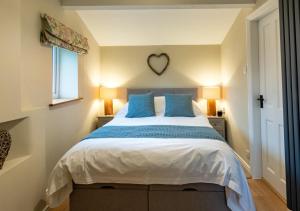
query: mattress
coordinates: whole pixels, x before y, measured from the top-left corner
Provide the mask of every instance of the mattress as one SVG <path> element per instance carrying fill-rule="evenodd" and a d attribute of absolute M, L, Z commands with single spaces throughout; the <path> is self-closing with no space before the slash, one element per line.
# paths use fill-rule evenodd
<path fill-rule="evenodd" d="M 239 162 L 233 151 L 227 143 L 219 140 L 200 138 L 127 138 L 92 138 L 82 141 L 71 148 L 58 162 L 52 172 L 48 183 L 47 194 L 48 200 L 50 207 L 55 207 L 61 203 L 72 191 L 73 180 L 76 184 L 115 183 L 121 184 L 158 185 L 180 185 L 194 183 L 207 183 L 216 184 L 225 187 L 228 207 L 234 211 L 244 210 L 251 211 L 255 209 L 246 178 Z M 198 115 L 195 117 L 165 117 L 161 116 L 133 119 L 121 117 L 117 117 L 105 126 L 136 126 L 159 125 L 194 126 L 207 127 L 211 127 L 206 117 L 202 115 Z"/>

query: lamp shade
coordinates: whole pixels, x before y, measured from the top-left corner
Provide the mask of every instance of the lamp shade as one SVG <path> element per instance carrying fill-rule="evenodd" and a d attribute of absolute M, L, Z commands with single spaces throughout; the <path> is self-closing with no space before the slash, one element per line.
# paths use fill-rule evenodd
<path fill-rule="evenodd" d="M 221 92 L 220 87 L 203 87 L 202 91 L 202 95 L 204 99 L 220 99 L 221 95 Z"/>
<path fill-rule="evenodd" d="M 100 98 L 103 99 L 113 99 L 117 98 L 117 90 L 116 88 L 112 88 L 100 87 Z"/>

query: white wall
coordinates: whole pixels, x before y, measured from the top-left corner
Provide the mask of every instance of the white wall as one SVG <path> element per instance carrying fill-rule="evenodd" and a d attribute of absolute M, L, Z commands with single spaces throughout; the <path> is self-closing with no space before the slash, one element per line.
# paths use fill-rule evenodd
<path fill-rule="evenodd" d="M 0 82 L 0 123 L 2 119 L 3 120 L 8 119 L 20 112 L 20 105 L 21 101 L 20 96 L 20 77 L 19 72 L 20 66 L 20 62 L 16 62 L 20 60 L 20 44 L 21 40 L 20 15 L 20 4 L 18 0 L 11 1 L 7 0 L 2 0 L 0 3 L 0 23 L 1 27 L 0 40 L 0 69 L 1 73 Z"/>
<path fill-rule="evenodd" d="M 260 7 L 261 5 L 267 2 L 267 0 L 257 0 L 256 3 L 256 8 Z"/>
<path fill-rule="evenodd" d="M 211 45 L 209 46 L 154 46 L 110 47 L 100 47 L 101 57 L 101 85 L 109 87 L 140 88 L 151 88 L 156 87 L 161 88 L 172 87 L 197 87 L 209 85 L 217 85 L 221 84 L 221 69 L 220 45 Z M 163 75 L 158 76 L 151 71 L 147 64 L 147 59 L 149 55 L 153 53 L 159 54 L 163 52 L 166 53 L 170 56 L 170 65 Z M 116 109 L 121 106 L 120 102 L 115 102 L 115 107 Z"/>
<path fill-rule="evenodd" d="M 220 67 L 221 63 L 220 56 L 220 46 L 216 45 L 209 46 L 152 46 L 130 47 L 100 47 L 101 57 L 101 81 L 103 85 L 121 87 L 187 87 L 203 85 L 216 85 L 221 83 Z M 168 54 L 170 58 L 170 65 L 164 74 L 160 76 L 155 75 L 150 69 L 147 64 L 147 59 L 150 54 L 154 53 L 158 54 L 164 52 Z"/>
<path fill-rule="evenodd" d="M 235 151 L 249 164 L 249 148 L 248 125 L 248 111 L 247 84 L 246 63 L 246 23 L 245 21 L 247 16 L 253 9 L 242 9 L 242 10 L 231 28 L 224 40 L 221 47 L 221 60 L 222 72 L 223 90 L 223 94 L 225 109 L 225 115 L 228 123 L 227 126 L 227 134 L 229 142 Z"/>
<path fill-rule="evenodd" d="M 0 123 L 11 119 L 15 116 L 28 116 L 26 122 L 28 151 L 26 151 L 28 157 L 22 162 L 10 169 L 0 172 L 0 200 L 1 210 L 10 211 L 32 211 L 39 201 L 44 197 L 45 185 L 50 171 L 63 153 L 94 128 L 94 124 L 99 107 L 97 97 L 99 81 L 100 59 L 99 47 L 76 13 L 64 11 L 60 5 L 59 0 L 0 0 L 0 24 L 2 28 L 0 43 L 0 70 L 1 74 L 0 81 L 0 94 L 1 98 L 0 109 Z M 79 94 L 84 100 L 59 107 L 49 110 L 48 105 L 51 101 L 52 60 L 51 49 L 40 45 L 39 39 L 40 31 L 40 16 L 43 11 L 88 37 L 91 49 L 88 55 L 80 57 L 79 80 Z M 21 140 L 13 140 L 13 147 L 17 147 L 17 141 L 25 141 Z"/>

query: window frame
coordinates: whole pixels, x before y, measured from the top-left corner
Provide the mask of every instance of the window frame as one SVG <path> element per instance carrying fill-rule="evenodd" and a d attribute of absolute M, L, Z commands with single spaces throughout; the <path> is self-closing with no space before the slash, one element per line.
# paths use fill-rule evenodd
<path fill-rule="evenodd" d="M 60 83 L 63 83 L 61 75 L 63 70 L 61 70 L 62 61 L 61 60 L 62 52 L 64 49 L 53 45 L 52 50 L 52 92 L 51 90 L 52 96 L 51 96 L 52 101 L 49 105 L 50 107 L 63 104 L 68 102 L 72 102 L 84 99 L 81 97 L 79 97 L 79 67 L 80 67 L 79 63 L 80 59 L 78 54 L 75 52 L 69 51 L 76 54 L 76 76 L 77 78 L 76 83 L 77 92 L 76 96 L 75 96 L 68 98 L 62 97 L 61 94 L 62 92 L 61 87 L 65 87 Z"/>
<path fill-rule="evenodd" d="M 53 64 L 52 75 L 52 98 L 53 100 L 58 99 L 60 99 L 60 94 L 59 96 L 60 90 L 60 66 L 59 68 L 60 62 L 60 52 L 59 47 L 53 46 L 52 51 L 52 60 Z"/>

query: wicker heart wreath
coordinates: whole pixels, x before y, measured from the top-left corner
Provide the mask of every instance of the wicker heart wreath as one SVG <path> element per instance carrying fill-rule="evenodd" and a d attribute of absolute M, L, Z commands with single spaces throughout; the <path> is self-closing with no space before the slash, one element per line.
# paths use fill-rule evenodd
<path fill-rule="evenodd" d="M 162 54 L 157 55 L 159 54 L 153 54 L 149 55 L 147 61 L 148 65 L 153 72 L 159 76 L 163 74 L 165 72 L 169 65 L 170 60 L 169 56 L 165 53 L 160 53 Z M 165 65 L 162 69 L 158 70 L 153 66 L 152 62 L 151 62 L 153 58 L 160 59 L 165 59 Z"/>
<path fill-rule="evenodd" d="M 11 146 L 11 137 L 8 131 L 4 130 L 0 130 L 0 169 L 2 169 L 4 162 L 7 156 Z"/>

